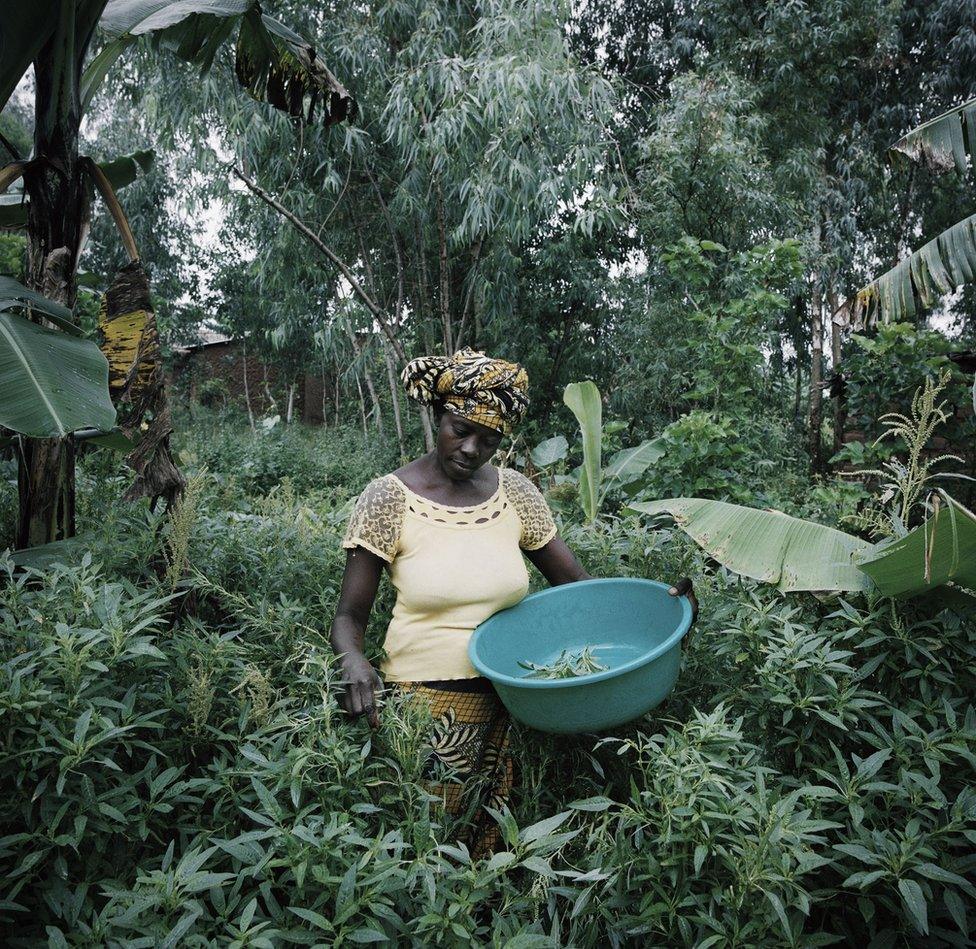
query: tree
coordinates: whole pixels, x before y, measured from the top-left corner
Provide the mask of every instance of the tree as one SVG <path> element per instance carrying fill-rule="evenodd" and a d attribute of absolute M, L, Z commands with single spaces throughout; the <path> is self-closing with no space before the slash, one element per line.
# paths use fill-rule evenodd
<path fill-rule="evenodd" d="M 17 174 L 23 175 L 27 204 L 27 285 L 68 309 L 75 303 L 77 263 L 90 212 L 93 183 L 98 177 L 90 161 L 78 152 L 80 118 L 112 65 L 140 36 L 149 35 L 181 57 L 209 69 L 223 41 L 238 27 L 235 68 L 239 81 L 255 96 L 293 115 L 311 116 L 318 105 L 328 122 L 342 121 L 353 109 L 352 100 L 306 41 L 263 13 L 257 0 L 244 3 L 222 0 L 161 3 L 150 0 L 43 0 L 32 4 L 6 4 L 0 14 L 0 33 L 4 40 L 4 57 L 0 71 L 0 108 L 33 61 L 36 91 L 33 156 L 1 179 L 4 189 Z M 18 546 L 28 546 L 68 537 L 74 533 L 73 442 L 69 431 L 54 438 L 26 438 L 20 456 Z M 98 25 L 110 38 L 97 55 L 85 66 Z M 97 387 L 97 374 L 86 376 Z"/>

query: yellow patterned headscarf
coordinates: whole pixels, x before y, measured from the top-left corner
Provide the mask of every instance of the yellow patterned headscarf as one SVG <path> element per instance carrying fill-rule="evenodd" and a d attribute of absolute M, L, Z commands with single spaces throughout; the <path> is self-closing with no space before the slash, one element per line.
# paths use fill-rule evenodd
<path fill-rule="evenodd" d="M 528 379 L 524 368 L 518 364 L 492 358 L 466 347 L 451 356 L 423 356 L 410 361 L 403 370 L 401 378 L 409 397 L 427 406 L 441 400 L 447 410 L 464 418 L 508 435 L 524 415 L 529 403 L 527 395 Z"/>

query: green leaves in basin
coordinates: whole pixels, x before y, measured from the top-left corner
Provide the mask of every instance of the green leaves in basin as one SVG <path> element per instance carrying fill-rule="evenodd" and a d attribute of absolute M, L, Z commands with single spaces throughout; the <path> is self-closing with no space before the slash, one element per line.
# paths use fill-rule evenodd
<path fill-rule="evenodd" d="M 566 386 L 564 393 L 564 402 L 575 415 L 580 425 L 583 445 L 583 466 L 580 479 L 580 500 L 587 520 L 594 521 L 599 507 L 599 493 L 602 474 L 601 461 L 602 405 L 599 390 L 591 380 L 580 383 L 572 383 Z"/>
<path fill-rule="evenodd" d="M 940 494 L 934 504 L 935 510 L 924 523 L 893 543 L 856 558 L 857 566 L 872 579 L 882 593 L 892 596 L 910 596 L 926 592 L 951 581 L 971 590 L 976 590 L 976 515 L 948 496 Z"/>
<path fill-rule="evenodd" d="M 0 424 L 18 433 L 35 437 L 59 437 L 80 428 L 94 428 L 110 432 L 117 416 L 108 393 L 108 363 L 94 342 L 42 327 L 20 316 L 7 312 L 0 312 L 0 389 L 4 394 L 0 407 Z"/>
<path fill-rule="evenodd" d="M 650 515 L 671 514 L 679 527 L 693 539 L 713 558 L 734 572 L 776 585 L 782 590 L 853 591 L 872 589 L 872 580 L 854 565 L 852 555 L 874 551 L 874 545 L 851 535 L 816 523 L 795 518 L 776 511 L 758 510 L 719 501 L 691 498 L 678 498 L 631 504 L 631 509 Z"/>

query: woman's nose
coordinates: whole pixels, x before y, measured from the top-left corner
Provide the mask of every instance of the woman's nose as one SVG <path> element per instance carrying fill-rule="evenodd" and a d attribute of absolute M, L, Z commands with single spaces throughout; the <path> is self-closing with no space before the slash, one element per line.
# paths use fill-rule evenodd
<path fill-rule="evenodd" d="M 477 439 L 473 436 L 466 439 L 461 443 L 460 450 L 463 455 L 470 458 L 475 458 L 478 454 L 478 448 Z"/>

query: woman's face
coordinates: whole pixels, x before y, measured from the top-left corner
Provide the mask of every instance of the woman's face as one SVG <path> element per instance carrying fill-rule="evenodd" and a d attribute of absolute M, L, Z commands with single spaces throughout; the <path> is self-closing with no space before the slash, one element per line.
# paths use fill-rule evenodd
<path fill-rule="evenodd" d="M 446 474 L 453 480 L 467 480 L 494 455 L 503 437 L 498 431 L 465 419 L 446 410 L 440 417 L 436 447 L 438 462 Z"/>

